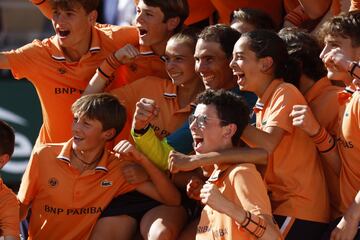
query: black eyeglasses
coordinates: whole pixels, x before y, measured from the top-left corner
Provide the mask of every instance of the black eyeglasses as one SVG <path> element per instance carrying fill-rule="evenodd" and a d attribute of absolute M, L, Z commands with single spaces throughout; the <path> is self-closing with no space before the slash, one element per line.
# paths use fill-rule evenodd
<path fill-rule="evenodd" d="M 190 125 L 195 121 L 196 121 L 196 126 L 201 129 L 205 128 L 207 123 L 207 120 L 218 120 L 222 122 L 228 123 L 227 121 L 216 118 L 210 118 L 204 114 L 202 115 L 194 116 L 196 115 L 192 114 L 188 117 L 189 126 Z"/>

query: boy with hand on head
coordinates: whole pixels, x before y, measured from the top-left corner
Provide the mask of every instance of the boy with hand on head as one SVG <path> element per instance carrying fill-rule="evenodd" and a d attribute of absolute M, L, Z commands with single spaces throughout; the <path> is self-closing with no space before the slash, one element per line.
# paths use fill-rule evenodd
<path fill-rule="evenodd" d="M 59 144 L 45 144 L 35 150 L 23 176 L 18 195 L 20 203 L 20 218 L 25 217 L 30 204 L 32 208 L 29 229 L 29 237 L 43 239 L 53 238 L 58 239 L 89 239 L 96 222 L 102 211 L 110 202 L 115 197 L 135 189 L 140 192 L 165 204 L 176 206 L 180 204 L 180 195 L 168 178 L 130 144 L 124 140 L 119 146 L 120 157 L 105 149 L 106 143 L 114 138 L 121 130 L 125 121 L 125 110 L 115 97 L 109 94 L 95 94 L 81 97 L 71 106 L 74 117 L 72 132 L 73 136 L 68 142 Z M 140 184 L 129 184 L 121 173 L 121 167 L 126 164 L 126 160 L 138 163 L 145 169 L 151 181 L 146 181 Z M 135 230 L 133 225 L 123 225 L 125 230 L 118 235 L 114 235 L 114 229 L 110 228 L 105 236 L 91 236 L 95 239 L 103 238 L 132 239 L 132 234 Z"/>
<path fill-rule="evenodd" d="M 2 235 L 4 240 L 14 240 L 19 239 L 19 205 L 15 194 L 6 186 L 0 177 L 0 239 Z M 14 151 L 15 140 L 15 136 L 13 128 L 4 122 L 0 120 L 0 169 L 9 161 Z"/>
<path fill-rule="evenodd" d="M 293 125 L 299 127 L 309 134 L 324 158 L 339 176 L 340 182 L 340 209 L 342 214 L 335 220 L 330 223 L 330 229 L 324 239 L 349 239 L 358 238 L 358 227 L 360 220 L 360 210 L 359 191 L 360 187 L 359 162 L 360 144 L 359 140 L 360 130 L 360 96 L 359 91 L 354 91 L 358 84 L 358 73 L 360 54 L 360 12 L 356 11 L 337 16 L 331 19 L 322 26 L 322 34 L 324 38 L 325 47 L 320 55 L 327 69 L 327 76 L 331 79 L 343 81 L 347 87 L 344 91 L 339 93 L 339 131 L 334 138 L 329 132 L 320 125 L 310 110 L 302 106 L 294 106 L 291 117 L 293 117 Z"/>
<path fill-rule="evenodd" d="M 254 164 L 246 163 L 240 164 L 217 164 L 213 165 L 212 172 L 208 165 L 203 170 L 204 176 L 208 178 L 207 182 L 202 188 L 199 196 L 201 201 L 205 206 L 202 211 L 199 223 L 197 229 L 196 239 L 201 240 L 218 239 L 221 235 L 221 239 L 276 239 L 280 238 L 280 233 L 277 226 L 273 223 L 270 203 L 265 185 L 261 177 Z M 234 148 L 237 144 L 244 129 L 248 123 L 248 112 L 247 107 L 241 98 L 229 92 L 222 90 L 217 91 L 211 90 L 207 90 L 197 97 L 198 104 L 193 115 L 189 119 L 190 128 L 194 143 L 194 149 L 197 154 L 203 154 L 208 152 L 217 151 Z M 262 151 L 265 159 L 267 155 L 265 151 L 258 149 L 253 151 Z M 193 189 L 189 188 L 189 193 L 194 193 Z"/>

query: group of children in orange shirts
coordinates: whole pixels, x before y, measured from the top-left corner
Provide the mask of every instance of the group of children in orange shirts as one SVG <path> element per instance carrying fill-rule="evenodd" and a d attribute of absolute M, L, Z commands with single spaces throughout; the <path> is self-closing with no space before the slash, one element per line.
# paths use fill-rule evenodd
<path fill-rule="evenodd" d="M 0 69 L 10 69 L 16 78 L 27 78 L 35 87 L 40 99 L 43 115 L 43 124 L 16 197 L 1 181 L 0 235 L 7 239 L 19 239 L 19 221 L 26 218 L 30 207 L 29 239 L 285 239 L 357 239 L 360 216 L 360 176 L 357 170 L 358 162 L 360 123 L 359 89 L 360 85 L 360 12 L 356 10 L 333 17 L 323 24 L 319 34 L 324 44 L 323 50 L 312 35 L 295 28 L 285 28 L 276 34 L 270 17 L 256 9 L 241 9 L 234 12 L 231 19 L 227 11 L 235 1 L 211 1 L 221 20 L 232 25 L 214 24 L 199 30 L 182 27 L 196 2 L 183 0 L 137 0 L 136 26 L 120 27 L 96 23 L 98 0 L 32 0 L 52 22 L 56 35 L 41 41 L 37 40 L 16 50 L 0 53 Z M 14 129 L 0 121 L 0 168 L 9 160 L 14 150 Z M 189 19 L 195 19 L 191 12 Z"/>

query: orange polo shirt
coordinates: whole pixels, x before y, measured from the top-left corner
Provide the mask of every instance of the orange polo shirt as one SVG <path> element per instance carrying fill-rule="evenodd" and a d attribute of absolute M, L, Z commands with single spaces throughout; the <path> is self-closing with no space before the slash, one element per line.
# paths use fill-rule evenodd
<path fill-rule="evenodd" d="M 271 215 L 271 208 L 269 199 L 264 182 L 261 177 L 260 173 L 256 169 L 255 165 L 251 164 L 240 164 L 236 165 L 224 165 L 219 168 L 214 170 L 208 181 L 214 183 L 219 189 L 223 196 L 241 208 L 256 215 L 263 214 Z M 243 228 L 239 229 L 234 219 L 213 209 L 206 204 L 201 213 L 200 221 L 197 228 L 196 240 L 203 240 L 218 239 L 225 240 L 258 239 Z"/>
<path fill-rule="evenodd" d="M 306 92 L 305 97 L 312 111 L 322 127 L 323 127 L 332 135 L 336 136 L 338 131 L 338 123 L 339 111 L 338 92 L 342 91 L 342 88 L 337 86 L 332 85 L 331 81 L 326 77 L 324 77 L 316 82 L 310 89 Z M 331 211 L 331 219 L 335 219 L 341 215 L 340 206 L 339 178 L 327 161 L 322 161 L 324 171 L 326 179 L 329 192 L 329 196 Z"/>
<path fill-rule="evenodd" d="M 279 79 L 275 79 L 269 85 L 262 96 L 258 100 L 257 105 L 263 104 L 263 109 L 256 114 L 256 127 L 264 131 L 269 127 L 277 127 L 284 130 L 284 136 L 277 147 L 269 158 L 264 178 L 267 185 L 272 206 L 273 214 L 277 215 L 294 217 L 300 219 L 321 222 L 327 222 L 329 219 L 329 206 L 327 189 L 324 175 L 318 153 L 314 144 L 308 135 L 302 129 L 292 126 L 292 120 L 289 116 L 294 105 L 298 104 L 303 105 L 307 103 L 296 87 Z"/>
<path fill-rule="evenodd" d="M 34 85 L 40 100 L 43 118 L 43 124 L 40 130 L 38 141 L 41 143 L 58 142 L 63 142 L 68 140 L 71 136 L 71 129 L 73 116 L 70 109 L 71 105 L 80 97 L 83 91 L 94 74 L 96 69 L 109 54 L 128 43 L 138 45 L 138 32 L 135 27 L 120 27 L 96 24 L 92 29 L 92 36 L 91 45 L 88 52 L 77 62 L 70 62 L 66 61 L 64 54 L 58 44 L 56 35 L 42 41 L 36 40 L 18 49 L 5 53 L 8 60 L 13 74 L 17 79 L 26 78 Z"/>
<path fill-rule="evenodd" d="M 67 142 L 60 144 L 49 144 L 43 145 L 35 150 L 23 176 L 18 194 L 18 198 L 20 202 L 26 205 L 31 205 L 32 211 L 29 228 L 29 239 L 88 239 L 95 224 L 101 213 L 114 197 L 133 190 L 137 186 L 128 184 L 121 174 L 122 161 L 106 150 L 95 170 L 87 170 L 81 173 L 70 164 L 70 158 L 72 146 L 72 140 Z"/>
<path fill-rule="evenodd" d="M 128 115 L 127 126 L 115 140 L 119 140 L 123 138 L 130 139 L 130 129 L 136 103 L 142 98 L 146 98 L 153 99 L 160 108 L 159 115 L 150 122 L 157 136 L 161 139 L 167 136 L 181 126 L 187 120 L 188 116 L 191 112 L 192 108 L 190 104 L 183 108 L 180 108 L 177 98 L 177 86 L 174 85 L 170 79 L 162 79 L 157 77 L 149 76 L 136 81 L 123 87 L 113 90 L 112 92 L 122 103 L 126 107 Z"/>
<path fill-rule="evenodd" d="M 115 89 L 125 85 L 139 79 L 149 76 L 155 76 L 161 78 L 168 78 L 168 74 L 167 74 L 164 61 L 162 60 L 160 56 L 155 54 L 150 48 L 143 46 L 139 46 L 140 55 L 133 62 L 128 64 L 122 65 L 115 71 L 115 78 L 113 82 L 110 86 L 110 89 Z"/>
<path fill-rule="evenodd" d="M 340 193 L 342 202 L 341 207 L 343 213 L 346 211 L 354 200 L 355 196 L 360 188 L 360 158 L 359 160 L 360 152 L 360 92 L 356 91 L 346 105 L 344 113 L 341 116 L 341 123 L 340 132 L 339 136 L 337 140 L 337 144 L 342 162 L 342 166 L 340 172 Z"/>
<path fill-rule="evenodd" d="M 19 206 L 18 201 L 15 194 L 4 184 L 1 178 L 0 179 L 0 236 L 19 236 L 20 232 L 19 225 L 20 222 L 19 217 Z"/>
<path fill-rule="evenodd" d="M 219 22 L 221 23 L 230 24 L 230 17 L 233 11 L 242 8 L 252 8 L 261 10 L 270 15 L 276 25 L 277 26 L 281 26 L 282 22 L 282 0 L 273 0 L 269 1 L 259 0 L 211 0 L 212 4 L 214 5 L 217 10 L 219 14 Z"/>

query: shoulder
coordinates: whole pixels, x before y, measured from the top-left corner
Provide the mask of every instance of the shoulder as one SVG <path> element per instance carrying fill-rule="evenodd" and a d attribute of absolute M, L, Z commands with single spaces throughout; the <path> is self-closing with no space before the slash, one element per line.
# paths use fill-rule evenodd
<path fill-rule="evenodd" d="M 148 93 L 153 90 L 160 89 L 164 89 L 162 88 L 158 88 L 162 86 L 166 87 L 169 83 L 166 82 L 172 82 L 155 76 L 147 76 L 145 77 L 141 78 L 126 85 L 117 89 L 113 89 L 115 90 L 111 91 L 115 93 L 120 91 L 121 92 L 131 89 L 137 90 L 139 94 L 143 92 Z"/>
<path fill-rule="evenodd" d="M 13 191 L 6 186 L 1 180 L 0 183 L 0 202 L 3 204 L 5 204 L 5 202 L 17 202 L 17 200 L 16 196 Z"/>
<path fill-rule="evenodd" d="M 237 164 L 231 167 L 229 170 L 228 174 L 230 179 L 233 179 L 246 176 L 251 176 L 254 174 L 256 175 L 260 173 L 257 170 L 255 165 L 251 163 L 243 163 L 241 164 Z"/>
<path fill-rule="evenodd" d="M 278 99 L 283 101 L 286 103 L 291 103 L 293 102 L 299 104 L 306 104 L 306 101 L 304 97 L 297 88 L 293 85 L 289 83 L 281 83 L 275 90 L 273 95 L 272 97 L 273 101 L 274 99 Z"/>
<path fill-rule="evenodd" d="M 50 144 L 42 144 L 37 147 L 33 149 L 32 155 L 32 159 L 38 159 L 38 161 L 44 161 L 49 162 L 57 158 L 57 157 L 60 153 L 64 145 L 64 143 L 52 143 Z"/>
<path fill-rule="evenodd" d="M 96 23 L 94 27 L 96 31 L 105 35 L 111 38 L 118 35 L 118 36 L 123 38 L 125 39 L 130 37 L 136 39 L 137 41 L 138 37 L 138 32 L 136 27 L 132 26 L 117 26 L 109 24 L 102 24 Z"/>

